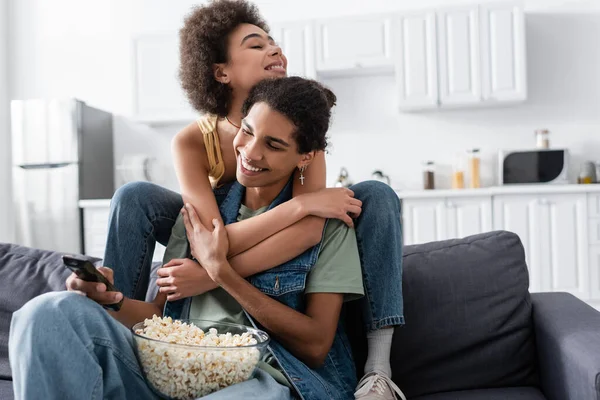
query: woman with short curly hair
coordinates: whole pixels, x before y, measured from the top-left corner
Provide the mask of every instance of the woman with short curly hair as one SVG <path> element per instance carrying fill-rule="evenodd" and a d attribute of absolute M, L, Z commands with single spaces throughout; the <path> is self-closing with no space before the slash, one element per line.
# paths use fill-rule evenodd
<path fill-rule="evenodd" d="M 193 9 L 187 17 L 180 32 L 180 75 L 182 86 L 191 104 L 202 116 L 179 132 L 172 141 L 172 149 L 181 195 L 149 183 L 139 182 L 127 184 L 118 190 L 112 200 L 109 232 L 104 263 L 114 269 L 116 286 L 128 297 L 143 299 L 147 290 L 151 260 L 156 241 L 166 244 L 184 201 L 193 206 L 204 226 L 212 226 L 212 220 L 221 218 L 215 197 L 220 186 L 234 180 L 238 168 L 258 180 L 264 171 L 258 156 L 233 152 L 233 138 L 241 130 L 242 106 L 250 90 L 258 81 L 286 76 L 287 59 L 268 33 L 269 29 L 254 5 L 245 1 L 216 0 Z M 230 264 L 243 276 L 250 276 L 286 262 L 320 242 L 326 218 L 340 219 L 356 230 L 366 296 L 359 302 L 369 350 L 362 379 L 356 394 L 359 399 L 394 399 L 396 387 L 391 380 L 390 356 L 393 327 L 404 324 L 402 294 L 402 236 L 399 198 L 389 186 L 375 181 L 361 182 L 348 189 L 325 189 L 325 157 L 321 150 L 307 169 L 297 170 L 294 177 L 293 199 L 254 218 L 227 225 Z M 159 269 L 158 289 L 172 302 L 212 290 L 216 286 L 201 266 L 183 256 L 182 249 L 169 246 L 163 267 Z M 275 140 L 269 140 L 269 151 L 279 152 L 283 145 Z"/>

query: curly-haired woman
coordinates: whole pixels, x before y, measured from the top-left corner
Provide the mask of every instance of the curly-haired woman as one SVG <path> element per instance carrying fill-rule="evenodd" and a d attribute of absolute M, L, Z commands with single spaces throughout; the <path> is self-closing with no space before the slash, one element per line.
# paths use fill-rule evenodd
<path fill-rule="evenodd" d="M 183 88 L 194 108 L 204 116 L 187 126 L 174 137 L 172 148 L 181 195 L 155 185 L 139 182 L 125 185 L 118 190 L 112 200 L 108 239 L 104 263 L 114 269 L 116 286 L 128 297 L 142 299 L 147 290 L 151 260 L 156 241 L 166 244 L 184 201 L 195 207 L 204 226 L 212 226 L 211 220 L 220 217 L 213 189 L 234 179 L 238 162 L 248 174 L 261 175 L 260 161 L 241 155 L 236 158 L 232 140 L 241 128 L 241 108 L 250 90 L 259 80 L 286 76 L 287 60 L 268 33 L 268 27 L 252 4 L 244 1 L 217 0 L 193 10 L 186 19 L 180 34 L 180 76 Z M 367 332 L 368 354 L 362 379 L 356 394 L 361 399 L 395 399 L 391 378 L 390 356 L 393 327 L 404 323 L 402 296 L 402 244 L 399 200 L 391 188 L 378 182 L 362 182 L 348 189 L 325 189 L 325 161 L 323 152 L 319 152 L 310 167 L 296 172 L 292 200 L 254 218 L 227 225 L 230 264 L 243 276 L 250 276 L 288 261 L 321 241 L 325 218 L 338 218 L 356 229 L 366 295 L 361 302 L 362 317 Z M 198 295 L 214 288 L 215 284 L 198 264 L 177 257 L 159 269 L 159 292 L 168 294 L 169 301 Z M 275 153 L 285 146 L 276 140 L 269 140 L 269 149 Z M 313 143 L 299 144 L 310 148 Z M 107 302 L 115 301 L 105 294 Z"/>

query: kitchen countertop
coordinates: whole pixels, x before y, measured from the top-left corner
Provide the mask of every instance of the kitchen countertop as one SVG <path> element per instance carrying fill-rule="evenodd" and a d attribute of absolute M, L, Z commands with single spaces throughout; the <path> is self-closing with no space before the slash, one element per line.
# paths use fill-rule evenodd
<path fill-rule="evenodd" d="M 88 200 L 80 200 L 78 203 L 80 208 L 106 208 L 110 207 L 110 203 L 111 199 L 92 199 Z"/>
<path fill-rule="evenodd" d="M 584 185 L 574 184 L 557 185 L 553 184 L 541 184 L 537 185 L 515 185 L 497 186 L 474 189 L 447 189 L 425 190 L 404 190 L 394 189 L 398 196 L 403 199 L 420 198 L 461 197 L 469 197 L 498 195 L 519 194 L 549 194 L 572 193 L 600 193 L 600 184 L 588 184 Z M 94 199 L 92 200 L 79 200 L 79 207 L 84 208 L 109 208 L 111 199 Z"/>
<path fill-rule="evenodd" d="M 420 198 L 457 197 L 468 197 L 516 194 L 550 194 L 573 193 L 600 193 L 600 184 L 566 184 L 562 185 L 552 184 L 544 184 L 530 185 L 515 185 L 497 186 L 474 189 L 449 189 L 427 190 L 394 190 L 401 199 Z"/>

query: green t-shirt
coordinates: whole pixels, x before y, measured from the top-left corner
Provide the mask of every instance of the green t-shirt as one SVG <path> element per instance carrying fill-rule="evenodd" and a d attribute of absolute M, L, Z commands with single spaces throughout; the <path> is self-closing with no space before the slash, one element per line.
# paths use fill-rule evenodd
<path fill-rule="evenodd" d="M 331 219 L 328 223 L 323 235 L 323 240 L 316 263 L 308 274 L 304 293 L 344 293 L 344 301 L 354 300 L 361 297 L 364 293 L 359 255 L 354 230 L 349 228 L 341 221 Z M 251 325 L 239 303 L 223 289 L 218 288 L 193 298 L 190 311 L 190 318 L 203 319 L 247 325 Z M 182 258 L 187 256 L 187 241 L 182 218 L 178 218 L 175 225 L 165 253 L 165 263 L 174 258 Z M 290 386 L 288 381 L 279 369 L 277 362 L 271 357 L 269 357 L 259 366 L 273 376 L 279 383 Z M 266 211 L 268 207 L 252 210 L 241 204 L 238 216 L 238 221 L 256 216 Z"/>

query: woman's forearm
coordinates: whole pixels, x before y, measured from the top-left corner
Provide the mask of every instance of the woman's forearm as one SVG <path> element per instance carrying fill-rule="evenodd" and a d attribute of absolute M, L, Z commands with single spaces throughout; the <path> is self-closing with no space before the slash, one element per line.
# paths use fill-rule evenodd
<path fill-rule="evenodd" d="M 307 216 L 299 200 L 293 199 L 255 217 L 251 218 L 235 223 L 227 225 L 226 228 L 229 240 L 229 245 L 228 258 L 232 258 L 252 248 L 266 239 L 287 228 L 292 226 Z M 301 233 L 297 229 L 296 233 Z"/>
<path fill-rule="evenodd" d="M 253 247 L 234 257 L 228 260 L 231 265 L 241 277 L 247 277 L 262 272 L 280 265 L 294 258 L 313 246 L 319 243 L 321 239 L 325 220 L 319 217 L 309 216 L 271 236 Z"/>

